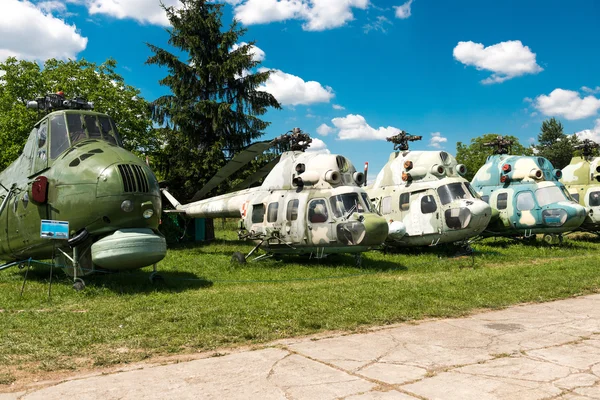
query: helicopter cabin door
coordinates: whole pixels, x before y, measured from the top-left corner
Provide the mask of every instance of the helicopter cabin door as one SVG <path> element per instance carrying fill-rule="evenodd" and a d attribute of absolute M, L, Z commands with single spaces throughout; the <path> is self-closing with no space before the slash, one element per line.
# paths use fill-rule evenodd
<path fill-rule="evenodd" d="M 309 203 L 307 215 L 307 224 L 310 237 L 310 242 L 314 245 L 328 245 L 332 242 L 336 242 L 335 233 L 333 229 L 333 223 L 326 199 L 314 199 Z"/>
<path fill-rule="evenodd" d="M 528 190 L 517 192 L 517 194 L 513 197 L 515 214 L 513 220 L 516 228 L 521 229 L 530 229 L 535 227 L 538 221 L 541 221 L 541 209 L 535 201 L 533 192 Z"/>
<path fill-rule="evenodd" d="M 437 233 L 440 222 L 438 206 L 434 190 L 421 190 L 423 191 L 412 192 L 410 199 L 410 215 L 409 219 L 410 227 L 407 231 L 410 235 L 423 235 Z"/>
<path fill-rule="evenodd" d="M 299 199 L 291 199 L 286 202 L 285 221 L 284 236 L 288 241 L 293 243 L 297 243 L 301 242 L 302 238 L 302 230 L 303 220 L 298 218 L 299 215 L 303 215 L 300 212 L 300 203 Z"/>
<path fill-rule="evenodd" d="M 47 168 L 48 164 L 48 121 L 46 118 L 41 124 L 36 127 L 37 131 L 36 139 L 33 152 L 32 168 L 29 176 L 38 174 L 41 171 Z"/>

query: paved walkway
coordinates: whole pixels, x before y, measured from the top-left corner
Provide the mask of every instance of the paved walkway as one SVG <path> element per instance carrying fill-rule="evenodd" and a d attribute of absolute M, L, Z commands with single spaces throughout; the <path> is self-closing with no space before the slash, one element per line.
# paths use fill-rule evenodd
<path fill-rule="evenodd" d="M 428 399 L 556 399 L 567 400 L 600 399 L 600 294 L 548 303 L 520 306 L 500 311 L 487 312 L 465 318 L 428 321 L 415 324 L 402 324 L 370 332 L 316 340 L 307 338 L 278 342 L 271 347 L 171 365 L 156 366 L 125 372 L 76 379 L 26 393 L 0 394 L 0 400 L 15 399 L 206 399 L 345 399 L 349 400 Z"/>

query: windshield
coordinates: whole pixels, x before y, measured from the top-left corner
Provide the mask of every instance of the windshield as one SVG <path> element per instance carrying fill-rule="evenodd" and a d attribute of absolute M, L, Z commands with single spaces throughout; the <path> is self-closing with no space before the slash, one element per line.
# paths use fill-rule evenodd
<path fill-rule="evenodd" d="M 344 194 L 338 195 L 330 197 L 330 202 L 333 212 L 336 217 L 347 217 L 355 211 L 364 212 L 364 207 L 360 201 L 357 193 L 348 193 Z"/>
<path fill-rule="evenodd" d="M 540 207 L 545 206 L 549 204 L 567 200 L 567 199 L 560 187 L 556 186 L 549 187 L 543 188 L 536 190 L 536 195 L 537 201 Z"/>
<path fill-rule="evenodd" d="M 67 113 L 67 123 L 72 146 L 76 143 L 85 139 L 89 139 L 104 140 L 111 143 L 119 145 L 120 141 L 114 122 L 107 116 L 89 114 Z"/>
<path fill-rule="evenodd" d="M 437 190 L 442 205 L 445 205 L 457 199 L 461 199 L 472 198 L 472 194 L 468 193 L 460 182 L 455 182 L 457 183 L 453 183 L 439 187 Z"/>
<path fill-rule="evenodd" d="M 376 211 L 375 207 L 372 202 L 371 202 L 367 193 L 366 192 L 362 192 L 364 193 L 361 193 L 362 198 L 367 208 L 368 212 L 375 213 L 376 213 Z M 358 210 L 361 211 L 362 213 L 362 210 Z"/>

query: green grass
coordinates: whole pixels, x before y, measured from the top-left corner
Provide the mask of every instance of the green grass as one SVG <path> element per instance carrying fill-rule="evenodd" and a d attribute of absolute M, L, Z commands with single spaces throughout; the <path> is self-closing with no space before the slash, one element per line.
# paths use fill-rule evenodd
<path fill-rule="evenodd" d="M 251 245 L 236 241 L 234 231 L 218 231 L 216 243 L 171 249 L 159 267 L 166 282 L 156 285 L 148 283 L 149 268 L 135 272 L 87 277 L 85 291 L 75 292 L 65 274 L 55 274 L 50 300 L 48 296 L 49 269 L 38 265 L 30 271 L 22 298 L 20 292 L 25 272 L 16 268 L 0 272 L 0 365 L 5 372 L 0 376 L 0 388 L 24 376 L 133 362 L 160 355 L 184 354 L 234 345 L 260 343 L 276 339 L 330 330 L 355 330 L 365 327 L 433 317 L 461 316 L 478 309 L 504 307 L 515 303 L 544 301 L 595 292 L 600 288 L 600 240 L 582 237 L 577 240 L 567 238 L 562 247 L 489 239 L 475 245 L 475 257 L 453 257 L 430 248 L 420 253 L 413 250 L 390 254 L 371 252 L 365 255 L 362 268 L 355 268 L 353 256 L 339 255 L 320 261 L 297 257 L 238 265 L 229 262 L 233 251 L 249 251 Z"/>

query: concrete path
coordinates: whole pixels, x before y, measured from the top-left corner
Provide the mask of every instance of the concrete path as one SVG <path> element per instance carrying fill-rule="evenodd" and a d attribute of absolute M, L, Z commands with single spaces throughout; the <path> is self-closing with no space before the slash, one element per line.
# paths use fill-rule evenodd
<path fill-rule="evenodd" d="M 365 333 L 321 339 L 302 339 L 282 341 L 260 350 L 242 352 L 177 364 L 142 368 L 137 370 L 71 380 L 27 393 L 0 394 L 0 400 L 16 399 L 194 399 L 345 399 L 349 400 L 428 399 L 521 399 L 559 399 L 563 400 L 600 399 L 600 294 L 548 303 L 520 306 L 500 311 L 487 312 L 465 318 L 429 321 L 415 324 L 402 324 Z"/>

